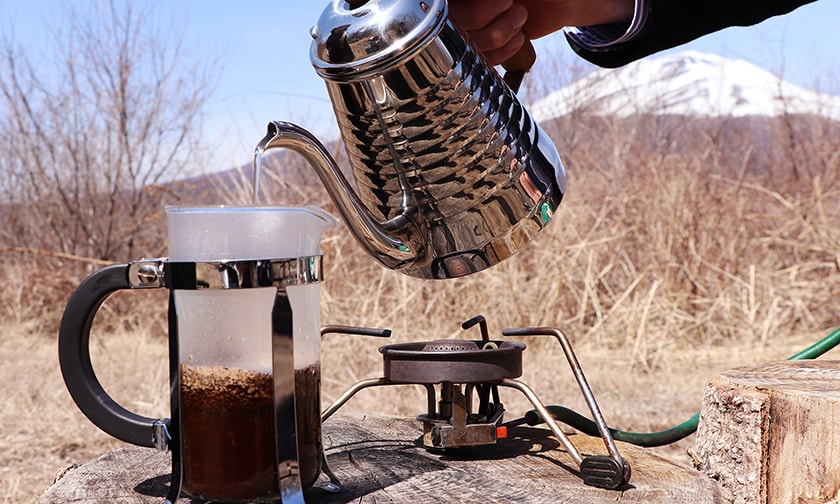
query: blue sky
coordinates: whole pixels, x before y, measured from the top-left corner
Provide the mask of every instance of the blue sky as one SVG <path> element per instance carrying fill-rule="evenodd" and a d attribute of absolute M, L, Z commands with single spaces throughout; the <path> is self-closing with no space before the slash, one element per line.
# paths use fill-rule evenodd
<path fill-rule="evenodd" d="M 324 85 L 309 63 L 309 28 L 316 23 L 328 0 L 284 0 L 235 2 L 218 0 L 154 2 L 150 0 L 135 0 L 148 6 L 160 25 L 184 31 L 184 42 L 192 57 L 222 58 L 223 63 L 218 88 L 211 102 L 205 127 L 207 137 L 219 140 L 219 151 L 210 170 L 248 161 L 269 120 L 278 119 L 295 122 L 325 139 L 335 136 L 336 128 Z M 840 78 L 840 0 L 821 0 L 800 8 L 789 15 L 772 19 L 753 27 L 727 29 L 676 49 L 708 52 L 749 61 L 776 73 L 801 86 L 839 93 Z M 11 30 L 17 40 L 36 51 L 45 47 L 50 28 L 60 22 L 62 0 L 0 0 L 0 30 Z M 552 48 L 552 54 L 565 58 L 575 58 L 560 36 L 550 36 L 536 42 L 538 54 Z"/>

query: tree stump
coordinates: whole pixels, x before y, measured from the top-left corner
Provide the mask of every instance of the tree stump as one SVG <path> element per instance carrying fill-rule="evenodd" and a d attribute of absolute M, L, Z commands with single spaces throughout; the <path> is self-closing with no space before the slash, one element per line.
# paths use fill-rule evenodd
<path fill-rule="evenodd" d="M 840 503 L 840 361 L 787 361 L 779 363 L 769 363 L 730 370 L 713 379 L 706 388 L 696 440 L 695 452 L 699 469 L 720 482 L 722 495 L 726 502 L 737 504 Z"/>
<path fill-rule="evenodd" d="M 342 491 L 333 495 L 315 488 L 306 491 L 306 502 L 311 503 L 383 502 L 412 504 L 437 502 L 484 503 L 532 503 L 537 502 L 602 504 L 620 502 L 655 504 L 697 504 L 721 502 L 715 482 L 701 473 L 674 463 L 641 448 L 619 443 L 619 449 L 633 468 L 630 483 L 617 491 L 605 490 L 583 485 L 568 454 L 563 451 L 547 429 L 519 427 L 509 429 L 509 438 L 492 445 L 442 454 L 430 453 L 420 446 L 422 427 L 417 420 L 391 417 L 336 415 L 324 423 L 323 435 L 328 463 L 344 485 Z M 119 502 L 125 504 L 160 503 L 167 492 L 171 470 L 169 454 L 131 446 L 108 453 L 69 472 L 48 489 L 38 501 L 42 504 L 73 502 L 78 503 Z M 572 435 L 572 440 L 585 454 L 606 454 L 601 439 Z"/>

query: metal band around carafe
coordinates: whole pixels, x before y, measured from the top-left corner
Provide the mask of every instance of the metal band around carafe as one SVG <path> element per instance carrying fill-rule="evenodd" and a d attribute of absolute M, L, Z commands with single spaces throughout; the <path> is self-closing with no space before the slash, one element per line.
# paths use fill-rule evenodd
<path fill-rule="evenodd" d="M 323 281 L 323 255 L 316 255 L 285 259 L 199 262 L 170 262 L 166 259 L 146 259 L 131 263 L 129 269 L 129 282 L 133 288 L 155 288 L 164 287 L 183 290 L 224 289 L 236 289 L 266 287 L 281 287 L 317 283 Z"/>

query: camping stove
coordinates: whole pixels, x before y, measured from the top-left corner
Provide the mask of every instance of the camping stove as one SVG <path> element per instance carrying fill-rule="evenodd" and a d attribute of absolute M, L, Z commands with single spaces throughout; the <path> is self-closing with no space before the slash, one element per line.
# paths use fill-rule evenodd
<path fill-rule="evenodd" d="M 361 380 L 351 387 L 322 412 L 322 422 L 326 420 L 359 391 L 369 387 L 412 384 L 424 386 L 427 392 L 427 412 L 417 417 L 424 429 L 423 444 L 427 450 L 435 452 L 491 444 L 507 437 L 507 428 L 528 423 L 532 425 L 544 422 L 577 464 L 584 484 L 609 489 L 616 489 L 626 484 L 630 477 L 630 466 L 620 454 L 568 339 L 559 329 L 542 327 L 504 329 L 502 336 L 554 336 L 561 345 L 591 413 L 599 435 L 607 448 L 608 456 L 583 456 L 561 429 L 547 408 L 529 386 L 517 379 L 522 375 L 522 354 L 526 347 L 522 342 L 490 340 L 484 316 L 479 315 L 463 323 L 462 328 L 466 330 L 478 325 L 481 332 L 481 340 L 446 339 L 384 346 L 379 349 L 384 361 L 384 377 Z M 503 418 L 505 411 L 499 397 L 499 387 L 516 389 L 526 396 L 536 410 L 520 419 L 505 423 Z M 391 332 L 354 328 L 354 331 L 334 331 L 384 336 Z"/>

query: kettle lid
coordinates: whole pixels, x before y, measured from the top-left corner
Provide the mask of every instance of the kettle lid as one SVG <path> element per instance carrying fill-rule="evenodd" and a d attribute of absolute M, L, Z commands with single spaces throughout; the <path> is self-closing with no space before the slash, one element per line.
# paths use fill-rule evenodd
<path fill-rule="evenodd" d="M 311 30 L 313 41 L 310 51 L 310 59 L 318 74 L 325 79 L 338 80 L 352 80 L 366 77 L 400 60 L 411 56 L 437 35 L 447 18 L 448 7 L 445 0 L 333 0 L 322 14 L 318 22 Z"/>

